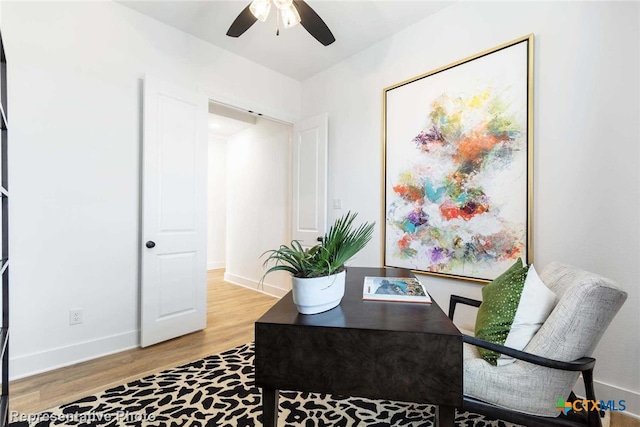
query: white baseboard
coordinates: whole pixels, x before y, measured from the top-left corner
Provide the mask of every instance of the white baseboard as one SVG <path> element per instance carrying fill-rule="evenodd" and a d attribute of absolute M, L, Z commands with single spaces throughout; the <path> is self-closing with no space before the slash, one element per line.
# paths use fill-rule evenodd
<path fill-rule="evenodd" d="M 640 419 L 640 393 L 635 391 L 625 389 L 612 385 L 598 381 L 594 381 L 595 394 L 598 401 L 602 400 L 607 401 L 612 400 L 617 403 L 621 400 L 625 401 L 626 409 L 621 413 L 625 415 L 636 419 Z M 585 396 L 584 384 L 581 376 L 577 382 L 574 388 L 576 395 L 581 396 Z"/>
<path fill-rule="evenodd" d="M 254 290 L 273 296 L 280 298 L 287 294 L 290 291 L 287 289 L 283 289 L 279 287 L 265 283 L 261 285 L 258 281 L 237 275 L 231 273 L 225 272 L 224 276 L 224 280 L 231 283 Z"/>
<path fill-rule="evenodd" d="M 224 261 L 212 261 L 214 262 L 209 262 L 207 265 L 207 270 L 220 269 L 225 268 L 226 264 L 226 262 Z"/>
<path fill-rule="evenodd" d="M 14 357 L 10 359 L 10 380 L 14 380 L 72 365 L 89 360 L 131 349 L 139 347 L 139 331 L 133 331 L 78 343 L 35 353 Z"/>

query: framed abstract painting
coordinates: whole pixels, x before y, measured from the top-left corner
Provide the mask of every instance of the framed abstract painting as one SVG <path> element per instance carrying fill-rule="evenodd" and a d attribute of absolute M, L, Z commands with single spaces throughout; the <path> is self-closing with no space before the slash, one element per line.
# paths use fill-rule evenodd
<path fill-rule="evenodd" d="M 533 66 L 533 35 L 529 35 L 390 87 L 383 89 L 384 121 L 384 266 L 407 268 L 423 273 L 483 282 L 490 281 L 505 271 L 519 258 L 528 263 L 533 262 L 532 240 Z"/>

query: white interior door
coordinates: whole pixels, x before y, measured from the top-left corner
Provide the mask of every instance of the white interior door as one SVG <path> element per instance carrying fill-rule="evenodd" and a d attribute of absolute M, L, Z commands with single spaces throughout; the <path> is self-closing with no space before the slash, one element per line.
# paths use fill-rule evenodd
<path fill-rule="evenodd" d="M 304 247 L 309 247 L 315 245 L 320 237 L 324 236 L 326 231 L 327 213 L 327 165 L 328 143 L 328 116 L 324 114 L 303 120 L 294 125 L 293 134 L 293 192 L 292 203 L 293 207 L 292 224 L 292 239 L 300 241 Z"/>
<path fill-rule="evenodd" d="M 204 95 L 145 76 L 144 95 L 142 217 L 141 278 L 141 347 L 147 346 L 205 328 L 206 324 L 206 284 L 207 138 L 208 98 Z"/>

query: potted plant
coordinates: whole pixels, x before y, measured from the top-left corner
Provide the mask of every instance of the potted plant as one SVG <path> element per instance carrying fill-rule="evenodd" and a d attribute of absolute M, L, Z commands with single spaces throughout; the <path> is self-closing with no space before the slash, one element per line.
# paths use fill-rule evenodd
<path fill-rule="evenodd" d="M 266 251 L 263 256 L 268 254 L 263 266 L 274 263 L 265 273 L 262 280 L 270 273 L 276 271 L 286 271 L 292 274 L 292 286 L 293 300 L 301 314 L 315 314 L 329 310 L 339 305 L 344 294 L 346 274 L 344 264 L 364 247 L 371 238 L 375 223 L 364 223 L 357 227 L 353 223 L 358 214 L 349 212 L 342 217 L 337 219 L 324 236 L 320 243 L 310 248 L 305 249 L 299 241 L 293 240 L 290 246 L 284 245 L 277 249 Z"/>

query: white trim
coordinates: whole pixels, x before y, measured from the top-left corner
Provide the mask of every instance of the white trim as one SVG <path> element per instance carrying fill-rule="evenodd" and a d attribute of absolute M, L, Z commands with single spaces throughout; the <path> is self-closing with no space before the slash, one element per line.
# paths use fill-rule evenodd
<path fill-rule="evenodd" d="M 279 287 L 265 283 L 261 285 L 258 281 L 237 275 L 231 273 L 225 272 L 224 277 L 224 281 L 247 288 L 272 296 L 280 298 L 287 294 L 290 291 L 287 289 L 283 289 Z"/>
<path fill-rule="evenodd" d="M 9 360 L 11 364 L 10 377 L 11 381 L 90 360 L 127 350 L 139 347 L 139 330 L 132 331 L 55 348 L 35 353 L 13 357 Z"/>
<path fill-rule="evenodd" d="M 222 105 L 251 113 L 277 122 L 289 125 L 292 125 L 299 119 L 290 113 L 282 110 L 275 109 L 262 105 L 257 104 L 254 102 L 239 98 L 234 95 L 224 95 L 221 91 L 212 88 L 199 86 L 198 91 L 208 96 L 210 102 L 214 102 Z"/>
<path fill-rule="evenodd" d="M 629 412 L 627 411 L 625 411 L 620 413 L 622 416 L 636 420 L 640 420 L 640 415 Z"/>
<path fill-rule="evenodd" d="M 226 262 L 224 261 L 212 261 L 214 262 L 209 262 L 207 265 L 207 270 L 223 269 L 226 265 Z"/>
<path fill-rule="evenodd" d="M 626 389 L 616 386 L 598 381 L 594 381 L 595 395 L 598 401 L 602 400 L 606 401 L 611 400 L 617 401 L 624 400 L 625 402 L 626 410 L 619 413 L 635 419 L 640 419 L 640 393 L 636 391 Z M 574 392 L 579 396 L 585 396 L 584 383 L 581 376 L 574 387 Z"/>

